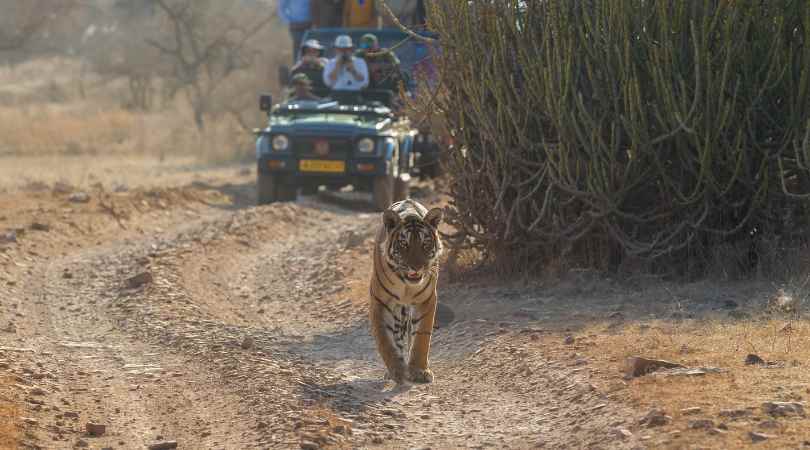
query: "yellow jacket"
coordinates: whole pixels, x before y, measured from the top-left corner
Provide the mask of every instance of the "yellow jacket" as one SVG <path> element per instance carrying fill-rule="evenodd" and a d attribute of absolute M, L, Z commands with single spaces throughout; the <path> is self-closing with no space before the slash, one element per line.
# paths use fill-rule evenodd
<path fill-rule="evenodd" d="M 378 13 L 374 0 L 346 0 L 344 4 L 343 17 L 343 23 L 344 27 L 361 28 L 377 28 Z"/>

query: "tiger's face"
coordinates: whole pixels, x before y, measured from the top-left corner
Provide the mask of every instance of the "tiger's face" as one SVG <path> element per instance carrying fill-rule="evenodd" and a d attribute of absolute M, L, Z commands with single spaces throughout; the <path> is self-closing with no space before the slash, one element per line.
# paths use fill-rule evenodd
<path fill-rule="evenodd" d="M 405 200 L 413 205 L 399 203 L 395 204 L 382 215 L 387 237 L 383 248 L 385 259 L 389 266 L 399 277 L 404 283 L 419 284 L 428 276 L 438 270 L 438 258 L 441 252 L 442 248 L 437 229 L 443 215 L 442 210 L 436 207 L 425 213 L 425 208 L 413 201 Z"/>

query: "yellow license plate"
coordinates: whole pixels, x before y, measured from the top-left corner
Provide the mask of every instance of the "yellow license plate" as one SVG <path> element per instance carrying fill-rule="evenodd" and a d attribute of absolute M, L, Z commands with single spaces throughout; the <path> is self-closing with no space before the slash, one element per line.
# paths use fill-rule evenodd
<path fill-rule="evenodd" d="M 345 171 L 345 161 L 313 160 L 300 160 L 299 167 L 300 171 L 305 172 L 318 172 L 339 173 Z"/>

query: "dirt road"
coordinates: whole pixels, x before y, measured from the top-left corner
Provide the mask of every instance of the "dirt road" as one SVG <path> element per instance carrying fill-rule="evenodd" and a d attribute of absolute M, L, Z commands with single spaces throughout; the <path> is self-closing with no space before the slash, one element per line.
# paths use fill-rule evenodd
<path fill-rule="evenodd" d="M 439 293 L 442 309 L 431 355 L 435 384 L 397 387 L 383 381 L 383 368 L 375 353 L 366 320 L 367 282 L 370 271 L 369 247 L 379 215 L 306 196 L 296 203 L 253 207 L 251 174 L 234 169 L 231 180 L 113 193 L 98 187 L 79 199 L 72 190 L 4 194 L 0 206 L 0 373 L 5 376 L 0 392 L 0 404 L 10 405 L 0 416 L 20 448 L 140 448 L 172 440 L 185 449 L 346 448 L 630 448 L 639 444 L 638 436 L 620 433 L 636 421 L 634 412 L 615 402 L 590 382 L 590 369 L 573 354 L 554 359 L 537 350 L 546 335 L 515 307 L 494 305 L 491 298 L 512 296 L 507 288 L 471 289 L 465 283 L 444 281 Z M 87 422 L 106 426 L 96 437 L 86 431 Z"/>

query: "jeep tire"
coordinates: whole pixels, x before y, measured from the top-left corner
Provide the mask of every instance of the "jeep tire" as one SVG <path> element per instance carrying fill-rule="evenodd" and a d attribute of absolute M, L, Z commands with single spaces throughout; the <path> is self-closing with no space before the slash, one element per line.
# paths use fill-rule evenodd
<path fill-rule="evenodd" d="M 295 201 L 297 198 L 297 187 L 285 184 L 281 178 L 272 175 L 259 173 L 257 179 L 257 205 L 263 205 L 281 201 Z"/>
<path fill-rule="evenodd" d="M 288 201 L 293 202 L 297 200 L 297 194 L 298 188 L 296 185 L 284 184 L 283 180 L 279 180 L 276 187 L 278 201 L 282 201 L 286 202 Z"/>
<path fill-rule="evenodd" d="M 394 189 L 395 179 L 393 175 L 387 174 L 385 175 L 376 176 L 373 180 L 372 191 L 372 202 L 375 209 L 379 211 L 383 211 L 389 207 L 394 201 Z"/>
<path fill-rule="evenodd" d="M 406 174 L 402 174 L 394 180 L 394 186 L 393 201 L 395 202 L 404 200 L 409 197 L 410 193 L 410 176 Z"/>
<path fill-rule="evenodd" d="M 264 205 L 272 203 L 278 200 L 276 187 L 277 179 L 271 175 L 259 173 L 257 177 L 257 205 Z"/>
<path fill-rule="evenodd" d="M 420 179 L 430 179 L 439 177 L 443 174 L 438 152 L 432 153 L 428 157 L 425 153 L 420 160 Z"/>

